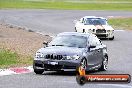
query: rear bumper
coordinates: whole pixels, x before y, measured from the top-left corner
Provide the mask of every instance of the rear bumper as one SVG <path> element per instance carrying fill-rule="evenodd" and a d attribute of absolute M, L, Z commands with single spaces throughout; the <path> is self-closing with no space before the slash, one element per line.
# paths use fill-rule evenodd
<path fill-rule="evenodd" d="M 48 60 L 42 61 L 38 60 L 34 60 L 33 67 L 35 69 L 41 69 L 53 71 L 63 70 L 64 71 L 76 71 L 76 68 L 79 66 L 80 62 L 76 60 L 72 60 L 62 61 L 58 61 Z"/>

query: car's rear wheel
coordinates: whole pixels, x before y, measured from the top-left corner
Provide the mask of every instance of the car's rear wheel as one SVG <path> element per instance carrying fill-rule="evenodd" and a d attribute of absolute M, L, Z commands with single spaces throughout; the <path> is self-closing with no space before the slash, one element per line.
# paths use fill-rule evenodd
<path fill-rule="evenodd" d="M 108 67 L 108 56 L 104 56 L 104 59 L 100 68 L 98 69 L 101 71 L 106 71 Z"/>
<path fill-rule="evenodd" d="M 44 71 L 44 69 L 34 69 L 34 72 L 37 74 L 42 74 Z"/>

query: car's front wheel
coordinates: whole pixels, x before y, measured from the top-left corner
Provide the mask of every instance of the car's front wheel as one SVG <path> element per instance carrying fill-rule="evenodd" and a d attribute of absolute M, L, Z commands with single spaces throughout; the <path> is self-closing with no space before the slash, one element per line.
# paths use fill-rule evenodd
<path fill-rule="evenodd" d="M 104 59 L 100 68 L 98 69 L 101 71 L 106 71 L 108 67 L 108 56 L 104 56 Z"/>
<path fill-rule="evenodd" d="M 42 74 L 44 71 L 44 69 L 34 69 L 34 72 L 37 74 Z"/>
<path fill-rule="evenodd" d="M 111 39 L 110 37 L 109 40 L 114 40 L 114 35 Z"/>

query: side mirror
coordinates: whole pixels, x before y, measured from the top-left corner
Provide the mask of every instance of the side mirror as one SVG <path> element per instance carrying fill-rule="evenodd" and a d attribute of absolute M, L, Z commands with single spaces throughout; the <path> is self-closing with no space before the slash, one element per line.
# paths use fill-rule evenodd
<path fill-rule="evenodd" d="M 44 42 L 42 43 L 46 46 L 48 46 L 48 42 Z"/>
<path fill-rule="evenodd" d="M 94 45 L 90 45 L 89 48 L 95 48 L 97 46 Z"/>
<path fill-rule="evenodd" d="M 93 51 L 96 46 L 94 45 L 90 45 L 88 49 L 89 51 Z"/>
<path fill-rule="evenodd" d="M 89 45 L 89 48 L 95 48 L 96 47 L 96 43 L 93 43 Z"/>

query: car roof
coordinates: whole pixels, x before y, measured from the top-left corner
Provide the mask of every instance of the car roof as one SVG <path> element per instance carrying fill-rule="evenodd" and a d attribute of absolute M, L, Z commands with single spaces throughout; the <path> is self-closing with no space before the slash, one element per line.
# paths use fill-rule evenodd
<path fill-rule="evenodd" d="M 82 18 L 96 18 L 105 19 L 107 18 L 102 17 L 92 16 L 85 16 Z"/>
<path fill-rule="evenodd" d="M 57 36 L 70 35 L 80 36 L 89 37 L 89 36 L 94 34 L 90 33 L 85 33 L 73 32 L 61 32 L 63 33 L 59 33 Z"/>

